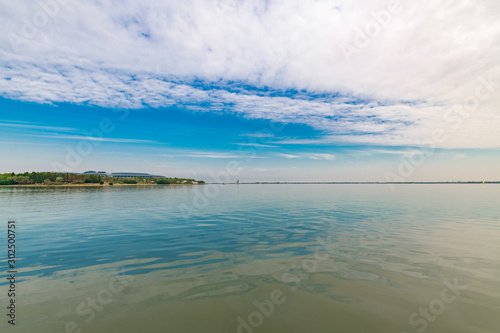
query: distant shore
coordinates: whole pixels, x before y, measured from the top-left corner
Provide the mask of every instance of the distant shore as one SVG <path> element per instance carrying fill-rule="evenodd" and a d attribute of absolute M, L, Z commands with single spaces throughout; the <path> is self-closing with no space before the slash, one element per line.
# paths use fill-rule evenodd
<path fill-rule="evenodd" d="M 143 173 L 113 173 L 108 175 L 103 171 L 101 172 L 89 171 L 84 173 L 39 172 L 11 173 L 0 174 L 0 186 L 33 187 L 58 187 L 62 186 L 71 187 L 119 186 L 128 185 L 148 186 L 155 185 L 191 185 L 204 184 L 204 180 L 197 180 L 189 178 L 184 178 L 157 176 Z"/>
<path fill-rule="evenodd" d="M 97 183 L 71 184 L 24 184 L 0 185 L 0 188 L 7 187 L 35 188 L 42 187 L 99 187 L 144 186 L 183 186 L 190 185 L 194 186 L 199 185 L 427 185 L 437 185 L 441 184 L 445 185 L 462 184 L 500 184 L 500 181 L 475 181 L 470 181 L 468 182 L 251 182 L 229 183 L 199 183 L 195 184 L 191 183 L 173 183 L 167 184 L 145 183 L 128 184 L 124 183 L 114 183 L 111 185 L 108 183 L 101 184 Z"/>
<path fill-rule="evenodd" d="M 425 182 L 250 182 L 228 183 L 206 183 L 208 184 L 231 185 L 317 185 L 364 185 L 403 185 L 436 184 L 500 184 L 500 181 L 458 181 L 454 182 L 438 181 L 435 182 L 429 181 Z"/>
<path fill-rule="evenodd" d="M 59 184 L 61 185 L 53 184 L 48 185 L 42 184 L 26 184 L 4 185 L 0 185 L 0 187 L 21 187 L 25 188 L 25 187 L 29 188 L 36 187 L 114 187 L 119 186 L 117 187 L 126 186 L 180 186 L 193 185 L 191 186 L 200 185 L 206 185 L 204 184 L 191 184 L 187 183 L 183 184 L 151 184 L 146 183 L 128 184 L 114 183 L 111 185 L 108 183 L 102 184 L 88 183 L 83 184 Z"/>

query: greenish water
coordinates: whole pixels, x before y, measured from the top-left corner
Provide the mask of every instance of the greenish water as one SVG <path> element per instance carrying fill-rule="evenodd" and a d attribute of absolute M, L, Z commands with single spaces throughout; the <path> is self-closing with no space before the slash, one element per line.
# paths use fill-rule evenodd
<path fill-rule="evenodd" d="M 219 332 L 223 333 L 338 332 L 500 332 L 500 185 L 399 185 L 394 193 L 385 185 L 208 185 L 193 187 L 20 188 L 0 188 L 0 228 L 2 235 L 0 299 L 2 312 L 1 332 Z M 16 294 L 16 326 L 7 324 L 7 220 L 16 220 L 17 269 Z"/>

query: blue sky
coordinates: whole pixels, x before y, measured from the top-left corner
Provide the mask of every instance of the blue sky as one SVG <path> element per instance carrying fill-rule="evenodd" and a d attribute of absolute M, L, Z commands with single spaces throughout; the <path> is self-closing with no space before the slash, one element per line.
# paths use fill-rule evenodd
<path fill-rule="evenodd" d="M 346 181 L 499 179 L 500 147 L 500 89 L 498 82 L 500 47 L 498 41 L 500 5 L 486 0 L 454 4 L 442 0 L 426 4 L 384 1 L 195 1 L 187 3 L 171 1 L 98 1 L 74 2 L 47 0 L 35 5 L 27 0 L 3 5 L 0 19 L 0 172 L 13 172 L 59 170 L 80 172 L 90 170 L 151 172 L 166 175 L 211 180 L 210 175 L 224 170 L 229 162 L 236 161 L 240 168 L 234 178 L 244 181 Z"/>

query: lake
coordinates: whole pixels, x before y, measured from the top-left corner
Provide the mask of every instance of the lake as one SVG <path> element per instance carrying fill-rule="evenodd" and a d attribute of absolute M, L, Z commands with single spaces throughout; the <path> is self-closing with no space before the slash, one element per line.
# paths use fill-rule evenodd
<path fill-rule="evenodd" d="M 394 192 L 386 185 L 274 185 L 145 186 L 49 188 L 0 188 L 2 238 L 0 298 L 2 307 L 1 332 L 94 332 L 286 333 L 365 332 L 403 333 L 420 332 L 500 332 L 500 185 L 397 185 Z M 16 326 L 8 325 L 7 234 L 8 220 L 16 220 Z"/>

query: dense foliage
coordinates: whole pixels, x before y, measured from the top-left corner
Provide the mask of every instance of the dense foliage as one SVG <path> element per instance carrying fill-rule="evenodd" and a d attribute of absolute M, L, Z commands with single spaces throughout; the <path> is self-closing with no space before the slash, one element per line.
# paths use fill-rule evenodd
<path fill-rule="evenodd" d="M 24 185 L 35 184 L 52 185 L 75 184 L 83 184 L 87 183 L 94 184 L 103 184 L 107 181 L 111 186 L 112 182 L 126 184 L 152 183 L 161 184 L 204 184 L 204 181 L 195 181 L 194 179 L 176 178 L 166 178 L 144 179 L 138 177 L 134 179 L 118 179 L 106 176 L 68 173 L 46 172 L 24 172 L 26 173 L 18 174 L 12 173 L 0 174 L 0 185 Z"/>
<path fill-rule="evenodd" d="M 205 182 L 203 181 L 197 181 L 193 179 L 177 178 L 157 178 L 152 180 L 157 184 L 205 184 Z"/>
<path fill-rule="evenodd" d="M 152 181 L 156 182 L 158 184 L 179 184 L 186 183 L 191 184 L 196 181 L 193 179 L 175 178 L 157 178 Z"/>
<path fill-rule="evenodd" d="M 103 177 L 96 175 L 84 175 L 69 173 L 43 172 L 26 172 L 22 174 L 9 173 L 0 175 L 0 185 L 14 185 L 21 184 L 19 185 L 34 184 L 43 184 L 47 185 L 54 184 L 56 185 L 67 184 L 99 183 L 108 177 Z"/>

